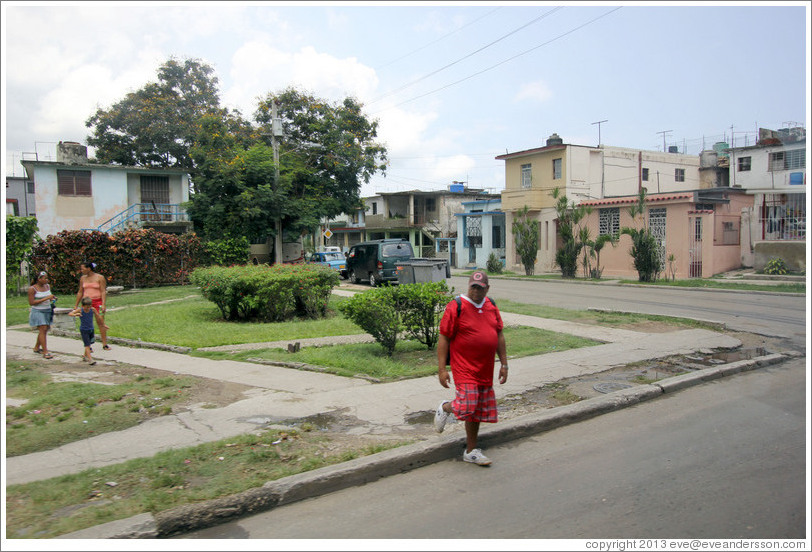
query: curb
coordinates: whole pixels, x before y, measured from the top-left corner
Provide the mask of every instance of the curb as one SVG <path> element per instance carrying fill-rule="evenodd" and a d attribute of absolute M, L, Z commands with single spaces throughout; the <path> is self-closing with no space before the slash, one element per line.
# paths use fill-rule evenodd
<path fill-rule="evenodd" d="M 618 280 L 608 279 L 604 281 L 587 281 L 556 279 L 535 279 L 519 278 L 507 276 L 490 275 L 491 278 L 503 280 L 526 281 L 533 281 L 576 284 L 583 285 L 596 285 L 620 287 L 655 287 L 661 289 L 673 289 L 683 291 L 689 291 L 741 293 L 750 293 L 761 295 L 796 296 L 803 297 L 806 293 L 787 292 L 763 290 L 748 290 L 724 288 L 700 287 L 658 286 L 650 284 L 640 283 L 622 283 Z M 802 283 L 804 282 L 787 281 L 781 283 Z"/>
<path fill-rule="evenodd" d="M 465 435 L 399 447 L 342 463 L 268 482 L 262 486 L 230 496 L 178 507 L 154 514 L 142 514 L 55 537 L 61 539 L 115 539 L 164 538 L 202 529 L 299 501 L 367 483 L 459 456 L 460 450 L 465 445 Z M 534 435 L 631 406 L 697 385 L 742 372 L 780 363 L 799 353 L 777 353 L 708 368 L 555 408 L 538 413 L 525 415 L 497 425 L 483 428 L 479 439 L 484 444 L 495 445 Z"/>
<path fill-rule="evenodd" d="M 192 349 L 188 347 L 170 345 L 159 343 L 147 342 L 115 337 L 108 337 L 108 342 L 113 344 L 122 345 L 135 348 L 147 348 L 183 354 L 189 354 Z M 80 339 L 79 332 L 74 332 L 52 328 L 49 332 L 56 336 Z"/>

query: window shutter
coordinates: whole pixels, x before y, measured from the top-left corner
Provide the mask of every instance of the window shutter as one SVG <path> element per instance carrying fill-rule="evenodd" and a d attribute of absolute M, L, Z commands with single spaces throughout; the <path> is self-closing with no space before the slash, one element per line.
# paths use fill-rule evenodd
<path fill-rule="evenodd" d="M 57 171 L 58 181 L 58 195 L 74 195 L 74 186 L 73 171 L 59 170 Z"/>
<path fill-rule="evenodd" d="M 75 171 L 75 184 L 76 190 L 75 195 L 80 196 L 92 196 L 91 181 L 91 175 L 90 171 Z"/>

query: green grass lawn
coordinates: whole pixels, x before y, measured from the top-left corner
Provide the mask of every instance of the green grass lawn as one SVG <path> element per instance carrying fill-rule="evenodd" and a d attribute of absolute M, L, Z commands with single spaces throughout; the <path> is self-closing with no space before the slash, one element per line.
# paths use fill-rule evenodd
<path fill-rule="evenodd" d="M 223 345 L 298 339 L 364 333 L 361 329 L 338 312 L 337 305 L 346 299 L 342 297 L 332 297 L 328 307 L 328 317 L 316 320 L 304 319 L 282 322 L 232 322 L 223 320 L 219 309 L 212 303 L 198 296 L 170 303 L 135 306 L 110 312 L 105 319 L 110 328 L 108 335 L 116 337 L 195 348 Z"/>
<path fill-rule="evenodd" d="M 162 452 L 150 458 L 135 459 L 120 464 L 90 469 L 83 472 L 25 484 L 11 485 L 6 488 L 6 530 L 9 538 L 48 538 L 147 512 L 156 513 L 178 506 L 231 495 L 261 486 L 267 482 L 407 444 L 406 440 L 344 448 L 342 452 L 336 452 L 330 438 L 313 431 L 284 431 L 272 430 L 251 433 L 220 441 Z"/>
<path fill-rule="evenodd" d="M 338 345 L 323 347 L 304 347 L 294 354 L 280 348 L 242 351 L 236 353 L 224 352 L 199 351 L 192 354 L 216 359 L 245 360 L 254 358 L 292 363 L 303 363 L 322 368 L 324 372 L 349 377 L 361 375 L 385 381 L 403 378 L 421 377 L 436 374 L 437 370 L 436 349 L 429 350 L 420 342 L 401 340 L 397 343 L 393 356 L 387 356 L 381 345 L 374 343 Z M 509 358 L 514 358 L 560 351 L 599 344 L 594 341 L 578 337 L 530 327 L 509 327 L 504 330 Z"/>

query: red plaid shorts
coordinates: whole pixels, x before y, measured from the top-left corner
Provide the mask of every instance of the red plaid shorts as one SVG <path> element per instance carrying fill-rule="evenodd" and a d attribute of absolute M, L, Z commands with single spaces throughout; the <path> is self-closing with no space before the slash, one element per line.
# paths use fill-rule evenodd
<path fill-rule="evenodd" d="M 484 422 L 493 423 L 497 422 L 497 405 L 494 391 L 491 386 L 483 386 L 475 384 L 464 383 L 456 385 L 456 395 L 451 404 L 454 415 L 458 420 L 477 422 Z"/>

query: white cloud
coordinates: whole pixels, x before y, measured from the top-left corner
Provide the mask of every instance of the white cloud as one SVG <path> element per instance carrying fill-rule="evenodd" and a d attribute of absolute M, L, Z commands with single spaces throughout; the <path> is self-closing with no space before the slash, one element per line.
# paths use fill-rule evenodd
<path fill-rule="evenodd" d="M 524 83 L 514 97 L 514 100 L 519 101 L 528 100 L 538 102 L 545 102 L 549 100 L 553 97 L 553 92 L 542 80 L 530 83 Z"/>
<path fill-rule="evenodd" d="M 230 82 L 238 83 L 223 91 L 224 104 L 240 108 L 244 114 L 252 114 L 256 106 L 256 98 L 291 86 L 331 101 L 339 101 L 349 96 L 358 98 L 362 101 L 371 97 L 378 85 L 378 78 L 374 70 L 364 65 L 353 57 L 341 59 L 327 54 L 318 52 L 312 47 L 305 47 L 294 53 L 282 51 L 263 41 L 254 40 L 244 44 L 233 54 Z"/>

